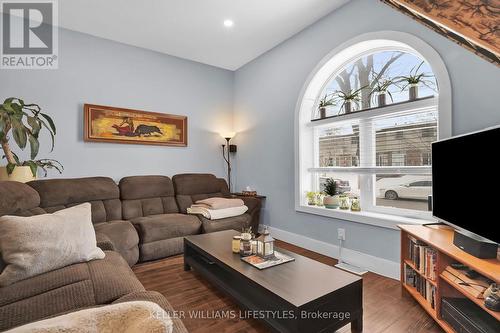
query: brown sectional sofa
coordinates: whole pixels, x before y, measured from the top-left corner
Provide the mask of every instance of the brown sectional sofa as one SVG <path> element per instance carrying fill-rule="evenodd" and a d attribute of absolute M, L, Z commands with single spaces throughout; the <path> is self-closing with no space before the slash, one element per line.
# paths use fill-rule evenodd
<path fill-rule="evenodd" d="M 231 228 L 239 229 L 251 224 L 257 229 L 260 206 L 258 201 L 252 198 L 245 198 L 245 202 L 250 208 L 248 214 L 216 222 L 184 214 L 190 202 L 203 198 L 229 195 L 225 181 L 208 174 L 188 174 L 174 176 L 172 180 L 164 176 L 140 176 L 123 178 L 118 185 L 111 179 L 104 177 L 40 180 L 24 184 L 13 182 L 0 182 L 0 215 L 11 215 L 30 216 L 52 212 L 89 201 L 92 206 L 92 216 L 98 244 L 106 253 L 105 259 L 72 265 L 0 288 L 0 331 L 41 319 L 47 318 L 84 308 L 120 302 L 139 300 L 153 301 L 169 312 L 174 311 L 165 297 L 155 291 L 146 291 L 129 268 L 137 262 L 161 258 L 182 252 L 182 237 L 187 235 Z M 174 332 L 183 333 L 187 331 L 180 319 L 174 318 Z M 3 267 L 0 254 L 0 272 Z"/>
<path fill-rule="evenodd" d="M 139 236 L 140 261 L 144 261 L 157 259 L 181 253 L 183 249 L 183 237 L 200 233 L 201 223 L 200 219 L 196 216 L 183 214 L 179 214 L 179 209 L 176 202 L 173 184 L 170 178 L 162 176 L 136 176 L 121 179 L 119 185 L 123 209 L 123 218 L 129 220 L 135 227 Z"/>

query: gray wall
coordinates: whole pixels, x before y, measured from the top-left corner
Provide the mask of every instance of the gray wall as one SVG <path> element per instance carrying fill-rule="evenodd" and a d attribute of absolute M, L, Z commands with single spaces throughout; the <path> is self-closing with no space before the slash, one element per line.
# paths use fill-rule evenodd
<path fill-rule="evenodd" d="M 399 261 L 399 232 L 392 230 L 295 212 L 294 206 L 294 113 L 300 91 L 308 76 L 321 59 L 339 44 L 364 33 L 376 31 L 392 30 L 410 33 L 426 41 L 440 53 L 449 71 L 453 92 L 453 132 L 457 134 L 500 124 L 500 113 L 498 107 L 498 86 L 500 82 L 500 69 L 377 0 L 354 0 L 237 71 L 235 75 L 235 95 L 234 100 L 235 128 L 238 133 L 236 140 L 239 145 L 237 163 L 237 187 L 252 185 L 268 197 L 264 215 L 266 224 L 315 239 L 336 244 L 337 227 L 346 228 L 346 247 L 393 261 Z"/>
<path fill-rule="evenodd" d="M 63 163 L 66 172 L 61 176 L 51 171 L 49 177 L 69 177 L 103 175 L 118 179 L 125 175 L 158 174 L 172 175 L 183 172 L 209 172 L 224 176 L 224 165 L 219 151 L 223 140 L 217 132 L 231 130 L 232 122 L 233 72 L 98 38 L 83 34 L 61 29 L 59 49 L 59 70 L 0 70 L 0 90 L 2 99 L 12 96 L 22 97 L 27 102 L 37 103 L 54 118 L 57 126 L 56 147 L 52 154 L 48 153 L 47 145 L 42 149 L 38 158 L 47 157 L 54 158 Z M 188 116 L 188 148 L 174 147 L 83 142 L 83 103 L 91 103 Z M 45 136 L 42 141 L 49 142 Z"/>

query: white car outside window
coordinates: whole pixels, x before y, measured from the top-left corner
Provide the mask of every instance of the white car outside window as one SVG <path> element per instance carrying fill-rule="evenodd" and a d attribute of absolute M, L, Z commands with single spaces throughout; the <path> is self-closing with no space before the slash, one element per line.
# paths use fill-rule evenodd
<path fill-rule="evenodd" d="M 432 193 L 432 181 L 428 180 L 417 180 L 419 181 L 405 182 L 406 183 L 393 184 L 379 188 L 379 197 L 391 200 L 395 200 L 401 198 L 427 200 Z"/>

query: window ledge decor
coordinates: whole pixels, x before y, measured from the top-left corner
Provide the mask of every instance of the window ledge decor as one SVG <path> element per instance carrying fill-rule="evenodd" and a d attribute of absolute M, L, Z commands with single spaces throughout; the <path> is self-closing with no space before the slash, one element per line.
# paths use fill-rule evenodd
<path fill-rule="evenodd" d="M 410 224 L 421 225 L 427 223 L 435 223 L 435 221 L 430 214 L 426 216 L 423 214 L 422 218 L 408 217 L 400 216 L 392 214 L 387 214 L 375 212 L 369 212 L 365 211 L 357 212 L 353 212 L 348 210 L 332 209 L 328 209 L 324 207 L 312 206 L 305 204 L 296 208 L 296 211 L 316 215 L 342 220 L 370 225 L 389 229 L 400 230 L 396 225 L 403 224 Z"/>

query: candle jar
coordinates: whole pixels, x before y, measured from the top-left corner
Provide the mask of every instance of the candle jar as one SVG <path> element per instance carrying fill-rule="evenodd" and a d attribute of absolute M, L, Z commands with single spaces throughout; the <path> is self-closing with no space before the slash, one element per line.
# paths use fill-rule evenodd
<path fill-rule="evenodd" d="M 350 208 L 349 201 L 349 197 L 345 195 L 343 195 L 339 197 L 340 206 L 339 208 L 343 210 L 348 210 Z"/>
<path fill-rule="evenodd" d="M 360 202 L 358 197 L 354 197 L 351 202 L 351 211 L 353 211 L 357 212 L 361 211 L 361 209 Z"/>
<path fill-rule="evenodd" d="M 241 237 L 240 244 L 240 255 L 243 256 L 248 256 L 252 255 L 252 241 L 251 243 L 252 238 L 251 234 L 247 233 L 243 233 Z"/>
<path fill-rule="evenodd" d="M 238 253 L 240 252 L 240 246 L 241 236 L 233 236 L 232 243 L 232 252 L 237 254 Z"/>

